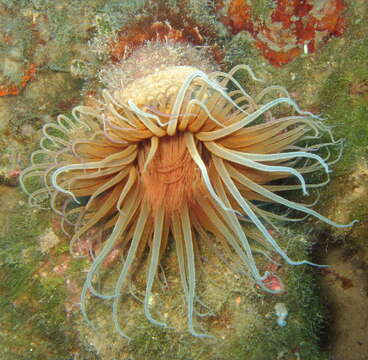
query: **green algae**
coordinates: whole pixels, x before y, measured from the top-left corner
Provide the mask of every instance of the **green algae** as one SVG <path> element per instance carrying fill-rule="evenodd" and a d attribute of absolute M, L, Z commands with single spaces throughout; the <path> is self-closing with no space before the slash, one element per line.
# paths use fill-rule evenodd
<path fill-rule="evenodd" d="M 204 344 L 202 339 L 196 339 L 188 334 L 176 334 L 170 329 L 162 329 L 147 323 L 145 319 L 142 319 L 142 321 L 137 323 L 139 330 L 135 336 L 130 347 L 131 347 L 131 351 L 137 359 L 148 359 L 146 358 L 156 359 L 169 358 L 175 360 L 198 359 L 202 359 L 201 354 L 205 353 L 208 355 L 210 351 L 211 346 L 206 339 Z M 218 359 L 215 357 L 210 357 L 213 359 Z"/>
<path fill-rule="evenodd" d="M 118 31 L 124 26 L 132 21 L 132 20 L 136 15 L 144 6 L 149 1 L 145 0 L 122 1 L 118 0 L 112 0 L 110 1 L 105 1 L 103 6 L 99 9 L 98 13 L 102 14 L 108 18 L 108 27 L 114 31 Z"/>
<path fill-rule="evenodd" d="M 69 340 L 62 330 L 65 325 L 65 315 L 63 315 L 62 306 L 64 295 L 60 287 L 61 278 L 55 281 L 47 280 L 41 280 L 36 274 L 41 264 L 45 259 L 45 255 L 41 254 L 38 248 L 37 238 L 47 226 L 51 217 L 47 214 L 41 214 L 25 205 L 19 205 L 10 211 L 4 233 L 0 239 L 0 274 L 1 278 L 0 285 L 2 295 L 0 299 L 1 315 L 1 320 L 4 325 L 5 335 L 1 340 L 2 355 L 4 359 L 38 359 L 46 354 L 55 359 L 58 354 L 67 354 Z"/>
<path fill-rule="evenodd" d="M 368 101 L 363 97 L 368 95 L 367 91 L 363 94 L 354 94 L 353 86 L 368 79 L 368 69 L 364 61 L 368 56 L 368 41 L 365 39 L 353 45 L 349 45 L 341 61 L 336 70 L 331 73 L 320 92 L 320 98 L 323 105 L 323 111 L 325 115 L 332 122 L 337 125 L 333 132 L 338 136 L 346 139 L 346 144 L 344 156 L 337 166 L 340 172 L 346 172 L 352 169 L 358 158 L 366 158 L 368 154 L 368 124 L 367 120 L 368 106 Z"/>
<path fill-rule="evenodd" d="M 63 275 L 55 273 L 51 270 L 53 264 L 57 264 L 58 250 L 53 255 L 41 253 L 38 239 L 49 225 L 51 217 L 49 212 L 32 209 L 23 203 L 23 197 L 18 196 L 19 200 L 17 205 L 8 212 L 4 230 L 0 237 L 0 291 L 2 295 L 0 299 L 0 320 L 2 324 L 2 335 L 0 339 L 1 355 L 3 360 L 41 359 L 46 357 L 53 360 L 68 359 L 73 354 L 80 354 L 82 359 L 96 359 L 94 352 L 85 352 L 81 349 L 74 331 L 71 327 L 73 314 L 67 315 L 64 305 L 66 300 L 65 279 Z M 60 245 L 59 252 L 64 251 L 64 245 Z"/>
<path fill-rule="evenodd" d="M 270 15 L 273 10 L 276 6 L 276 1 L 272 0 L 250 0 L 249 5 L 250 3 L 251 9 L 252 17 L 257 21 L 265 22 L 266 20 Z"/>
<path fill-rule="evenodd" d="M 318 296 L 319 288 L 314 270 L 309 266 L 288 266 L 280 269 L 285 287 L 285 292 L 277 296 L 265 294 L 258 294 L 262 299 L 262 305 L 264 317 L 263 327 L 257 331 L 242 336 L 241 332 L 229 347 L 228 358 L 239 359 L 265 360 L 272 359 L 292 359 L 297 358 L 304 359 L 327 360 L 329 356 L 320 350 L 320 336 L 323 330 L 325 315 L 324 308 Z M 307 245 L 309 241 L 301 231 L 293 226 L 286 228 L 279 228 L 281 237 L 277 239 L 283 247 L 287 247 L 289 256 L 294 259 L 310 259 L 310 246 Z M 285 327 L 280 327 L 276 322 L 276 316 L 274 312 L 274 305 L 278 302 L 285 303 L 288 312 L 287 323 Z"/>

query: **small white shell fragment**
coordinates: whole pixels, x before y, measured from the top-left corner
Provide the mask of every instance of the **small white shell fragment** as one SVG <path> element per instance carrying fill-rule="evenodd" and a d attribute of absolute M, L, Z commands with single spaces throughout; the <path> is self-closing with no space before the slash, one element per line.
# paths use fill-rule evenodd
<path fill-rule="evenodd" d="M 286 319 L 288 316 L 288 311 L 285 304 L 283 303 L 276 303 L 275 306 L 275 312 L 278 318 L 277 317 L 277 322 L 280 327 L 283 327 L 287 325 Z"/>

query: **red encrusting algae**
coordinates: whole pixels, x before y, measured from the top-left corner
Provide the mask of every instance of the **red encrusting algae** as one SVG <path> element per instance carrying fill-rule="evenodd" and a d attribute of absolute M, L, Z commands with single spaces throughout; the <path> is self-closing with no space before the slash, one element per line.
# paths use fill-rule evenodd
<path fill-rule="evenodd" d="M 36 65 L 32 62 L 28 67 L 23 76 L 20 84 L 18 85 L 13 84 L 0 86 L 0 97 L 10 95 L 18 95 L 21 91 L 24 87 L 25 88 L 28 83 L 28 82 L 33 81 L 35 77 L 34 76 L 36 72 Z"/>
<path fill-rule="evenodd" d="M 235 34 L 241 31 L 246 31 L 250 33 L 255 41 L 255 47 L 259 49 L 265 58 L 272 64 L 279 67 L 291 61 L 304 51 L 306 53 L 311 53 L 315 52 L 319 44 L 333 36 L 337 37 L 342 35 L 346 28 L 346 20 L 343 14 L 346 7 L 344 0 L 327 0 L 321 3 L 313 0 L 276 0 L 276 6 L 269 17 L 266 21 L 261 21 L 252 17 L 252 9 L 248 0 L 232 0 L 227 10 L 227 16 L 220 17 L 220 21 L 230 28 L 231 32 Z"/>
<path fill-rule="evenodd" d="M 184 2 L 179 2 L 174 9 L 163 1 L 158 1 L 157 4 L 149 4 L 145 7 L 146 13 L 151 15 L 141 15 L 125 26 L 117 33 L 117 37 L 110 42 L 110 57 L 113 62 L 118 63 L 122 60 L 130 56 L 134 51 L 148 42 L 156 42 L 171 41 L 175 43 L 209 46 L 210 53 L 217 63 L 221 65 L 224 57 L 224 53 L 214 41 L 216 34 L 215 30 L 206 24 L 198 22 L 189 15 Z"/>
<path fill-rule="evenodd" d="M 185 43 L 190 42 L 197 45 L 203 44 L 203 39 L 197 27 L 193 28 L 189 27 L 185 29 L 176 29 L 167 21 L 164 22 L 158 21 L 149 24 L 149 19 L 142 19 L 133 26 L 123 30 L 120 33 L 117 40 L 111 43 L 111 56 L 114 61 L 118 61 L 129 56 L 135 49 L 143 45 L 147 41 L 163 41 L 167 39 L 180 43 Z"/>

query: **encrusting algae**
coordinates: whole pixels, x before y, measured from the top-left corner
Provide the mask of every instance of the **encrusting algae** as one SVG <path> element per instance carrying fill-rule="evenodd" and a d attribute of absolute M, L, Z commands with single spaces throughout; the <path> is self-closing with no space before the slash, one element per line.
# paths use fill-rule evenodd
<path fill-rule="evenodd" d="M 76 106 L 70 118 L 59 114 L 57 122 L 44 125 L 40 149 L 32 154 L 30 167 L 22 172 L 20 180 L 23 190 L 29 194 L 30 204 L 40 206 L 50 199 L 51 208 L 61 216 L 65 232 L 71 232 L 71 248 L 74 253 L 78 242 L 94 227 L 102 229 L 105 241 L 90 268 L 81 293 L 81 310 L 87 320 L 86 298 L 88 293 L 111 302 L 113 321 L 118 332 L 129 340 L 118 313 L 118 307 L 124 295 L 129 294 L 132 275 L 138 270 L 139 260 L 149 258 L 143 307 L 147 319 L 158 326 L 166 326 L 151 304 L 153 286 L 160 262 L 170 242 L 174 242 L 180 277 L 187 308 L 189 330 L 192 335 L 202 337 L 209 336 L 195 330 L 196 305 L 202 304 L 196 295 L 196 266 L 200 245 L 204 244 L 217 253 L 217 245 L 221 246 L 220 261 L 235 265 L 240 273 L 250 276 L 261 289 L 274 294 L 283 290 L 267 286 L 269 278 L 276 276 L 268 272 L 261 274 L 257 266 L 257 258 L 276 252 L 291 265 L 312 264 L 307 261 L 292 261 L 268 231 L 275 220 L 302 221 L 309 214 L 334 227 L 345 227 L 354 224 L 340 225 L 322 216 L 311 208 L 312 204 L 303 204 L 285 199 L 289 192 L 301 190 L 305 196 L 310 190 L 325 185 L 329 180 L 314 184 L 307 183 L 303 176 L 321 170 L 328 174 L 330 165 L 338 159 L 331 160 L 331 147 L 341 151 L 342 141 L 334 139 L 330 130 L 316 115 L 300 110 L 284 88 L 277 86 L 268 87 L 252 96 L 235 78 L 237 72 L 246 71 L 253 82 L 260 82 L 246 65 L 235 66 L 229 73 L 218 71 L 204 52 L 187 45 L 180 45 L 167 42 L 146 43 L 121 63 L 101 71 L 101 78 L 106 87 L 98 99 L 88 99 L 88 106 Z M 106 257 L 118 247 L 124 260 L 112 292 L 102 293 L 96 289 L 96 280 Z M 280 214 L 272 207 L 264 207 L 268 203 L 280 205 L 288 211 Z M 289 208 L 305 217 L 288 216 Z M 39 187 L 33 190 L 34 177 L 39 179 Z"/>

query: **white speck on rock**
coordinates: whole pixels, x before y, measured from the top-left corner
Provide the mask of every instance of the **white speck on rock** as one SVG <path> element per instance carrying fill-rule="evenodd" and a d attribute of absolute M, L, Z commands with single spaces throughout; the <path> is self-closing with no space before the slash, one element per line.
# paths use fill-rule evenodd
<path fill-rule="evenodd" d="M 276 303 L 275 306 L 275 312 L 277 316 L 277 322 L 280 327 L 283 327 L 287 325 L 286 319 L 288 316 L 288 311 L 285 304 L 283 303 Z"/>

